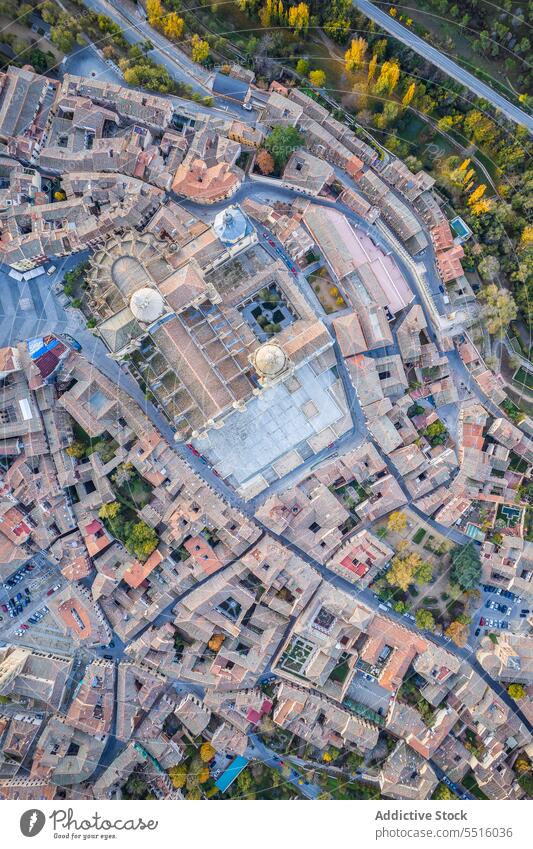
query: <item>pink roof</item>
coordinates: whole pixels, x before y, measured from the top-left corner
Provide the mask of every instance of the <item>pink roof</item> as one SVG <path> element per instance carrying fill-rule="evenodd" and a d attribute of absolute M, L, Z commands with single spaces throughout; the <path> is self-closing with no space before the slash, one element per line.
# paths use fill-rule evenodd
<path fill-rule="evenodd" d="M 93 519 L 85 528 L 86 534 L 94 534 L 98 532 L 98 531 L 102 529 L 102 525 L 97 519 Z"/>

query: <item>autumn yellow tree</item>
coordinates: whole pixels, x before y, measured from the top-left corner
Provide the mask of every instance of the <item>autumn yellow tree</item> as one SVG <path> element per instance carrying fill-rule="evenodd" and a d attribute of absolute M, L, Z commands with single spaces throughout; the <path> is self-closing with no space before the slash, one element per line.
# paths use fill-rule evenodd
<path fill-rule="evenodd" d="M 486 184 L 481 184 L 472 192 L 467 201 L 470 206 L 474 204 L 483 197 L 486 191 Z"/>
<path fill-rule="evenodd" d="M 475 203 L 471 206 L 471 211 L 474 215 L 478 216 L 490 212 L 494 211 L 496 207 L 496 202 L 492 199 L 483 198 Z"/>
<path fill-rule="evenodd" d="M 201 39 L 198 34 L 193 34 L 191 41 L 191 54 L 193 61 L 200 63 L 205 62 L 209 55 L 209 43 L 206 41 Z"/>
<path fill-rule="evenodd" d="M 314 87 L 320 88 L 324 86 L 326 82 L 326 75 L 323 70 L 317 69 L 309 72 L 309 80 Z"/>
<path fill-rule="evenodd" d="M 407 524 L 407 516 L 401 511 L 393 511 L 389 516 L 387 524 L 387 530 L 390 532 L 396 532 L 400 533 L 406 528 Z"/>
<path fill-rule="evenodd" d="M 185 25 L 184 19 L 180 17 L 176 12 L 171 12 L 166 16 L 163 27 L 165 35 L 172 40 L 180 40 L 183 34 Z"/>
<path fill-rule="evenodd" d="M 118 515 L 121 509 L 121 504 L 117 501 L 113 501 L 102 505 L 99 510 L 99 517 L 103 519 L 107 519 L 111 520 L 115 519 Z"/>
<path fill-rule="evenodd" d="M 206 783 L 209 779 L 210 774 L 209 770 L 210 769 L 206 766 L 199 771 L 198 776 L 198 781 L 201 785 L 202 784 Z"/>
<path fill-rule="evenodd" d="M 397 553 L 391 562 L 391 566 L 386 576 L 387 583 L 392 586 L 396 586 L 406 592 L 415 578 L 415 574 L 422 564 L 422 557 L 417 553 L 405 549 Z"/>
<path fill-rule="evenodd" d="M 383 63 L 380 70 L 380 74 L 376 83 L 375 88 L 376 93 L 381 95 L 390 94 L 395 90 L 400 77 L 400 66 L 397 60 L 388 60 Z"/>
<path fill-rule="evenodd" d="M 404 95 L 402 100 L 402 104 L 403 108 L 407 108 L 412 101 L 415 94 L 416 88 L 416 84 L 413 82 L 411 82 L 406 91 Z"/>
<path fill-rule="evenodd" d="M 200 757 L 203 763 L 207 763 L 212 760 L 216 753 L 215 748 L 208 742 L 204 742 L 200 748 Z"/>
<path fill-rule="evenodd" d="M 353 71 L 361 68 L 364 63 L 367 47 L 367 43 L 365 39 L 361 37 L 353 39 L 345 55 L 345 66 L 347 71 Z"/>
<path fill-rule="evenodd" d="M 468 632 L 468 627 L 462 622 L 455 620 L 447 627 L 445 634 L 457 645 L 461 647 L 467 644 Z"/>
<path fill-rule="evenodd" d="M 306 34 L 309 26 L 309 6 L 305 3 L 301 2 L 296 6 L 290 7 L 288 11 L 288 24 L 294 31 L 296 35 Z"/>
<path fill-rule="evenodd" d="M 373 54 L 368 66 L 368 73 L 367 77 L 368 79 L 368 83 L 371 84 L 375 76 L 378 60 L 377 54 Z"/>
<path fill-rule="evenodd" d="M 185 764 L 179 764 L 168 769 L 168 774 L 172 782 L 173 786 L 177 789 L 181 789 L 185 785 L 187 778 L 187 768 Z"/>
<path fill-rule="evenodd" d="M 218 652 L 222 645 L 225 639 L 225 635 L 220 633 L 215 633 L 210 639 L 208 643 L 208 647 L 213 651 Z"/>
<path fill-rule="evenodd" d="M 164 12 L 160 0 L 147 0 L 146 4 L 146 8 L 147 16 L 149 24 L 153 26 L 157 26 L 163 16 Z"/>
<path fill-rule="evenodd" d="M 528 249 L 533 247 L 533 225 L 526 225 L 523 230 L 521 235 L 520 242 L 520 250 Z"/>

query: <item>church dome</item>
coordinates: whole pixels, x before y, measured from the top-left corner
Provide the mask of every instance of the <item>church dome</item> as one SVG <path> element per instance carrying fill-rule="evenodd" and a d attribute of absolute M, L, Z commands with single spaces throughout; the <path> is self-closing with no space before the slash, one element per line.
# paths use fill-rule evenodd
<path fill-rule="evenodd" d="M 267 342 L 257 349 L 253 357 L 253 365 L 259 375 L 271 379 L 281 374 L 285 369 L 287 365 L 287 358 L 283 350 L 278 344 Z"/>
<path fill-rule="evenodd" d="M 159 318 L 163 313 L 165 309 L 164 301 L 161 295 L 156 290 L 146 287 L 137 290 L 131 297 L 130 302 L 130 309 L 136 319 L 141 322 L 148 324 Z"/>

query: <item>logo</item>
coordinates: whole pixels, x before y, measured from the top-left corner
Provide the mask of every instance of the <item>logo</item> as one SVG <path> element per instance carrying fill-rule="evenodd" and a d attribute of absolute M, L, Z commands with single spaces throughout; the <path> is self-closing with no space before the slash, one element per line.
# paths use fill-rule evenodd
<path fill-rule="evenodd" d="M 30 809 L 22 814 L 20 821 L 20 830 L 25 837 L 33 837 L 39 834 L 42 830 L 45 824 L 46 820 L 45 814 L 40 809 Z"/>

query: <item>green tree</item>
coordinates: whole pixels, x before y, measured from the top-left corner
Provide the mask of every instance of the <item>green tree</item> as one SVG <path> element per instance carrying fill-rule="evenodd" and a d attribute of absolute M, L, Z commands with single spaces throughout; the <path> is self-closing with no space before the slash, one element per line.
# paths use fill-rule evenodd
<path fill-rule="evenodd" d="M 433 794 L 432 799 L 437 800 L 457 800 L 457 797 L 445 783 L 440 782 L 436 788 Z"/>
<path fill-rule="evenodd" d="M 295 67 L 296 73 L 302 76 L 306 76 L 309 70 L 309 64 L 308 60 L 304 58 L 300 58 L 297 62 Z"/>
<path fill-rule="evenodd" d="M 268 152 L 272 155 L 277 169 L 281 171 L 294 151 L 303 145 L 304 139 L 302 135 L 293 127 L 276 127 L 270 134 L 264 142 L 264 146 Z"/>
<path fill-rule="evenodd" d="M 421 608 L 422 609 L 417 610 L 415 615 L 415 619 L 417 627 L 431 631 L 433 631 L 435 626 L 435 622 L 433 614 L 429 611 Z"/>
<path fill-rule="evenodd" d="M 140 561 L 144 563 L 157 546 L 158 538 L 154 529 L 141 520 L 128 529 L 128 533 L 125 542 L 127 548 Z"/>
<path fill-rule="evenodd" d="M 453 551 L 451 559 L 451 569 L 450 576 L 452 583 L 457 584 L 465 590 L 474 589 L 478 587 L 481 576 L 481 563 L 479 553 L 477 547 L 474 543 L 468 543 L 462 547 L 458 547 Z"/>

